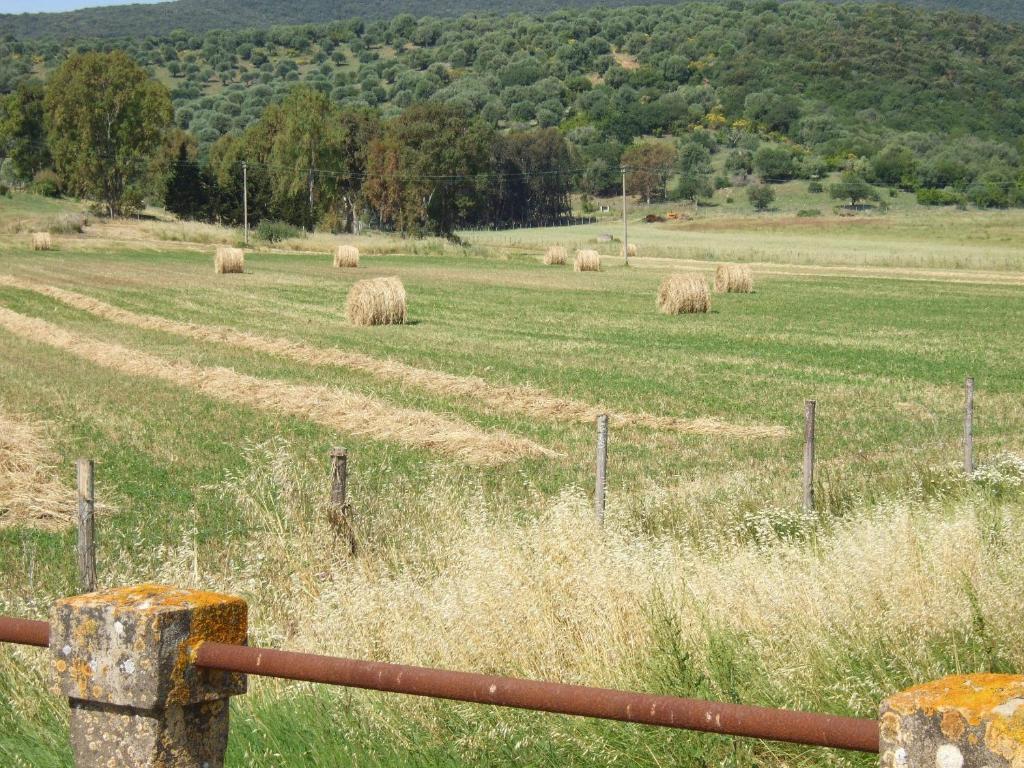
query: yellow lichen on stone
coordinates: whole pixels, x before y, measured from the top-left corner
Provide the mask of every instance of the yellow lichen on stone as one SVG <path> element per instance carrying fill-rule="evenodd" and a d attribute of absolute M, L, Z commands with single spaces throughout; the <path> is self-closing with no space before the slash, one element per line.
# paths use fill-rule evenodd
<path fill-rule="evenodd" d="M 996 709 L 1015 699 L 1024 699 L 1024 676 L 989 674 L 954 676 L 916 686 L 889 698 L 886 703 L 894 711 L 905 716 L 918 712 L 928 716 L 956 712 L 968 725 L 977 726 L 984 720 L 1001 717 L 998 713 L 992 715 Z"/>

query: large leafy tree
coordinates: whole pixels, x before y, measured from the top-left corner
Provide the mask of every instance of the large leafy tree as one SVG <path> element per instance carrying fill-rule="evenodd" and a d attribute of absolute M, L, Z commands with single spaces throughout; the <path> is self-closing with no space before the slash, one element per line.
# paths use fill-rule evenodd
<path fill-rule="evenodd" d="M 0 156 L 10 158 L 15 175 L 22 180 L 29 180 L 39 171 L 49 166 L 51 159 L 45 136 L 43 103 L 44 93 L 42 84 L 36 81 L 25 81 L 13 93 L 0 97 Z"/>
<path fill-rule="evenodd" d="M 461 108 L 443 104 L 426 103 L 412 106 L 386 126 L 383 137 L 371 144 L 367 170 L 366 195 L 382 224 L 407 233 L 427 232 L 450 237 L 458 224 L 466 220 L 483 205 L 495 133 L 481 119 L 469 117 Z"/>
<path fill-rule="evenodd" d="M 72 192 L 103 202 L 111 216 L 119 215 L 134 203 L 133 197 L 143 185 L 151 168 L 149 161 L 161 145 L 164 134 L 172 120 L 172 107 L 167 89 L 149 76 L 122 51 L 94 52 L 72 55 L 54 73 L 47 86 L 45 98 L 45 124 L 56 169 Z"/>
<path fill-rule="evenodd" d="M 649 204 L 652 200 L 666 197 L 668 179 L 674 172 L 678 157 L 677 149 L 671 143 L 664 141 L 643 141 L 630 146 L 622 155 L 622 163 L 627 169 L 626 183 L 628 192 L 645 200 Z"/>

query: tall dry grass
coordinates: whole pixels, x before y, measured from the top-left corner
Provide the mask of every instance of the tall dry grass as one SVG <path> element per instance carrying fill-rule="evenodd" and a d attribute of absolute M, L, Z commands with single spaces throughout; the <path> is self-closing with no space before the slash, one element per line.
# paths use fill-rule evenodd
<path fill-rule="evenodd" d="M 73 521 L 74 493 L 60 481 L 57 466 L 58 457 L 49 442 L 46 425 L 7 412 L 0 403 L 0 528 L 18 525 L 53 530 L 68 526 Z"/>
<path fill-rule="evenodd" d="M 606 408 L 556 396 L 543 390 L 531 387 L 494 385 L 476 376 L 462 376 L 440 371 L 415 367 L 393 360 L 383 360 L 359 353 L 318 347 L 286 339 L 265 337 L 224 327 L 201 325 L 131 312 L 76 292 L 0 274 L 0 285 L 38 293 L 102 318 L 136 327 L 179 335 L 200 341 L 225 344 L 279 356 L 309 365 L 327 365 L 362 371 L 381 378 L 424 389 L 443 396 L 458 396 L 470 398 L 496 411 L 519 413 L 546 420 L 591 422 L 600 414 L 609 412 Z M 785 428 L 773 425 L 737 424 L 714 418 L 685 418 L 636 413 L 610 412 L 612 424 L 620 426 L 641 426 L 654 429 L 737 438 L 778 438 L 786 435 Z"/>
<path fill-rule="evenodd" d="M 527 457 L 553 457 L 557 454 L 531 441 L 500 431 L 485 431 L 467 423 L 423 411 L 395 406 L 375 398 L 339 388 L 291 383 L 279 380 L 258 378 L 219 367 L 202 367 L 167 359 L 65 330 L 49 322 L 25 316 L 0 306 L 0 327 L 21 338 L 63 350 L 89 362 L 130 375 L 149 377 L 192 389 L 212 398 L 306 419 L 349 434 L 360 435 L 442 453 L 472 464 L 499 464 Z"/>
<path fill-rule="evenodd" d="M 426 487 L 393 487 L 387 513 L 370 499 L 353 499 L 361 545 L 356 559 L 325 528 L 328 477 L 322 468 L 294 454 L 285 442 L 244 446 L 245 466 L 226 474 L 215 490 L 251 534 L 248 543 L 225 550 L 192 534 L 155 552 L 133 552 L 131 531 L 110 544 L 110 566 L 100 575 L 104 583 L 121 584 L 149 580 L 240 594 L 250 601 L 251 644 L 365 658 L 873 717 L 882 698 L 911 684 L 956 672 L 1020 669 L 1024 662 L 1024 461 L 1009 458 L 956 485 L 956 493 L 926 497 L 913 487 L 902 497 L 853 509 L 841 520 L 777 509 L 703 509 L 707 525 L 723 527 L 715 538 L 698 543 L 679 534 L 651 535 L 611 496 L 606 526 L 597 528 L 586 493 L 574 488 L 515 507 L 445 474 L 435 474 Z M 363 722 L 378 731 L 406 732 L 411 723 L 422 732 L 451 734 L 442 708 L 426 700 L 347 693 L 344 706 L 360 706 Z M 45 660 L 28 656 L 0 657 L 0 674 L 14 681 L 11 708 L 40 715 L 35 684 L 46 676 Z M 42 615 L 50 597 L 12 591 L 0 595 L 0 613 Z M 238 706 L 301 694 L 299 686 L 253 679 L 254 697 L 242 697 Z M 529 738 L 519 714 L 495 709 L 499 738 Z M 769 748 L 757 756 L 759 765 L 793 766 L 794 754 Z M 830 765 L 850 765 L 837 753 L 827 755 Z"/>

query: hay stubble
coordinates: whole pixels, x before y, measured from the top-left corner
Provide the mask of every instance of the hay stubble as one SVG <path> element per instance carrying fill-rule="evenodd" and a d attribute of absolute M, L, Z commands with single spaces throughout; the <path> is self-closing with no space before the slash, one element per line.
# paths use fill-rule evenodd
<path fill-rule="evenodd" d="M 531 441 L 499 431 L 488 431 L 426 411 L 397 407 L 372 397 L 339 388 L 258 378 L 221 367 L 202 367 L 182 362 L 176 362 L 134 349 L 101 341 L 63 329 L 59 326 L 0 307 L 0 327 L 19 337 L 65 351 L 90 362 L 128 375 L 148 377 L 195 390 L 209 397 L 229 403 L 302 418 L 348 434 L 395 442 L 417 448 L 444 453 L 469 464 L 494 465 L 529 457 L 552 457 L 558 454 Z"/>
<path fill-rule="evenodd" d="M 0 286 L 35 292 L 98 317 L 130 326 L 182 336 L 203 342 L 218 343 L 277 356 L 307 365 L 328 366 L 362 372 L 385 380 L 419 388 L 444 397 L 462 397 L 480 404 L 493 412 L 520 414 L 547 421 L 560 422 L 592 422 L 599 414 L 608 413 L 614 426 L 633 426 L 689 434 L 741 438 L 777 438 L 787 435 L 785 427 L 760 424 L 738 424 L 715 418 L 687 418 L 632 412 L 614 412 L 602 407 L 555 395 L 535 387 L 494 385 L 481 378 L 416 367 L 397 361 L 377 358 L 357 352 L 323 348 L 289 339 L 266 337 L 225 327 L 202 325 L 132 312 L 79 293 L 0 274 Z"/>

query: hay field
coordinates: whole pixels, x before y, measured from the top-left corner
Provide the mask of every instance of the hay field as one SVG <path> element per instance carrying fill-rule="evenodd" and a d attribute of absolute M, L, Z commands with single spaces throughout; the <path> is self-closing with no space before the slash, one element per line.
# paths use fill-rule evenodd
<path fill-rule="evenodd" d="M 22 233 L 0 234 L 0 405 L 22 423 L 48 423 L 46 458 L 68 485 L 76 455 L 97 459 L 97 497 L 118 504 L 100 523 L 99 570 L 102 584 L 150 579 L 234 591 L 251 599 L 253 643 L 871 717 L 883 693 L 950 671 L 1020 668 L 1024 523 L 1024 462 L 1002 454 L 1024 454 L 1024 364 L 1013 329 L 1024 325 L 1024 280 L 979 249 L 961 265 L 913 264 L 926 240 L 870 265 L 871 240 L 851 234 L 862 264 L 795 258 L 755 269 L 755 294 L 717 294 L 708 314 L 669 316 L 656 311 L 657 286 L 682 265 L 712 281 L 717 262 L 741 260 L 723 251 L 709 260 L 643 242 L 630 270 L 609 250 L 600 274 L 545 267 L 540 258 L 551 242 L 577 246 L 562 230 L 521 245 L 479 243 L 534 234 L 483 234 L 466 249 L 366 237 L 359 270 L 337 270 L 320 251 L 252 249 L 237 281 L 212 274 L 209 245 L 131 237 L 121 241 L 101 226 L 83 235 L 61 237 L 59 251 L 32 252 Z M 234 703 L 230 765 L 595 765 L 868 766 L 871 759 L 821 751 L 261 681 Z M 35 651 L 0 651 L 0 764 L 66 767 L 63 703 L 39 692 L 47 667 Z M 74 584 L 73 533 L 12 527 L 0 531 L 0 613 L 38 617 Z M 409 323 L 383 327 L 351 327 L 341 308 L 355 279 L 399 275 L 409 295 Z M 348 447 L 358 558 L 327 520 L 328 450 Z M 401 439 L 408 425 L 545 448 L 541 453 L 486 442 L 509 461 L 470 464 L 432 442 Z M 591 523 L 595 408 L 619 414 L 610 438 L 608 524 L 599 532 Z M 818 399 L 819 512 L 799 510 L 802 401 Z M 958 474 L 963 376 L 977 378 L 977 451 L 984 470 L 971 480 Z M 317 399 L 344 392 L 354 417 L 317 418 Z M 903 241 L 898 220 L 887 238 Z M 300 409 L 288 395 L 307 393 Z"/>

